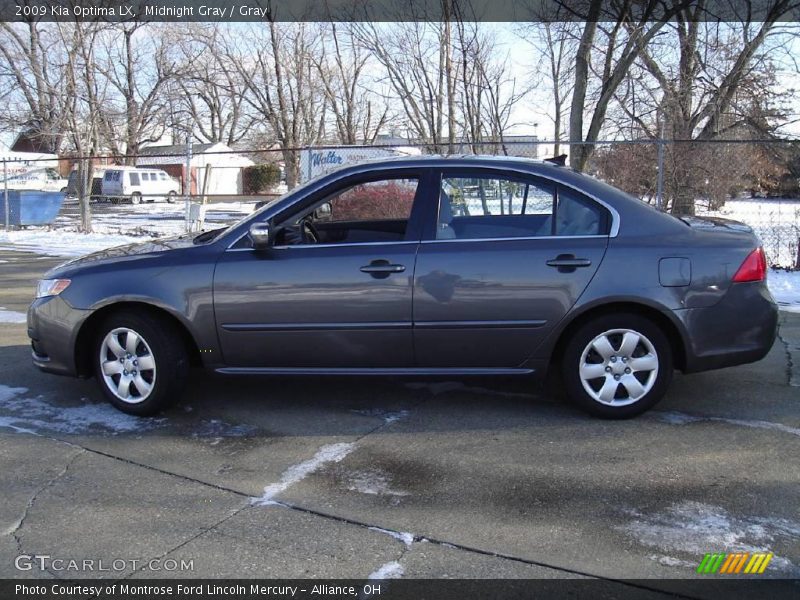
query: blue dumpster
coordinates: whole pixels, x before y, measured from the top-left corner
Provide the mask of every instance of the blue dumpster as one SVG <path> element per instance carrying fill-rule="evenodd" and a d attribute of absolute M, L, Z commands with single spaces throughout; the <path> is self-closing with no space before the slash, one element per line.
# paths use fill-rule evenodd
<path fill-rule="evenodd" d="M 8 190 L 9 218 L 9 224 L 15 226 L 38 225 L 47 225 L 52 223 L 58 215 L 65 196 L 64 192 L 56 192 L 25 190 Z M 0 187 L 0 224 L 4 224 L 6 219 L 5 194 Z"/>

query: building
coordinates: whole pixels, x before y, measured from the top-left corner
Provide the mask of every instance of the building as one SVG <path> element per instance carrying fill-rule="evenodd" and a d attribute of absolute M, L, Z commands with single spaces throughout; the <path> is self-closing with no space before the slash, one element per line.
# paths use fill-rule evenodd
<path fill-rule="evenodd" d="M 190 194 L 195 195 L 223 195 L 242 194 L 242 168 L 254 165 L 253 161 L 221 143 L 192 144 L 191 173 L 191 183 Z M 184 185 L 187 179 L 186 168 L 186 144 L 181 145 L 151 146 L 140 150 L 135 166 L 160 168 L 181 181 L 182 189 L 186 189 Z"/>

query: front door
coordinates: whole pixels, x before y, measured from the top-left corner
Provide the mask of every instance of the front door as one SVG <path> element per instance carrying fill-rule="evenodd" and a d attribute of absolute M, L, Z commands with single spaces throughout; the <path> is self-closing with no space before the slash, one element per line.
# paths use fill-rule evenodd
<path fill-rule="evenodd" d="M 444 171 L 440 180 L 441 186 L 436 228 L 419 247 L 415 279 L 414 314 L 417 367 L 424 368 L 520 368 L 549 332 L 569 311 L 594 275 L 605 253 L 611 217 L 603 207 L 571 189 L 546 180 L 494 171 L 471 172 Z"/>
<path fill-rule="evenodd" d="M 224 359 L 229 367 L 285 370 L 289 369 L 352 370 L 413 367 L 412 294 L 416 252 L 420 235 L 418 229 L 409 225 L 415 198 L 423 192 L 417 173 L 398 175 L 372 176 L 369 182 L 341 182 L 310 204 L 301 202 L 302 209 L 274 225 L 275 244 L 264 251 L 243 247 L 228 249 L 217 264 L 214 282 L 215 315 Z"/>

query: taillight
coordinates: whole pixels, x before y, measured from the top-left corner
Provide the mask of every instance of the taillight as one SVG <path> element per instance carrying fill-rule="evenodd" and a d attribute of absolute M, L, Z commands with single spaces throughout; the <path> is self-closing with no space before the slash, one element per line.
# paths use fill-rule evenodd
<path fill-rule="evenodd" d="M 748 282 L 763 281 L 766 277 L 767 267 L 765 255 L 762 248 L 758 247 L 749 254 L 737 271 L 732 280 L 734 282 Z"/>

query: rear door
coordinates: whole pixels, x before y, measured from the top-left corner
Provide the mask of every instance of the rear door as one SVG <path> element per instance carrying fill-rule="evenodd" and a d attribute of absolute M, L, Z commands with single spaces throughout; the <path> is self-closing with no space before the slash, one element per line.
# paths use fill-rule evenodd
<path fill-rule="evenodd" d="M 423 368 L 521 368 L 540 342 L 568 312 L 593 277 L 605 253 L 612 219 L 607 208 L 569 188 L 548 180 L 496 170 L 462 170 L 444 170 L 439 173 L 439 203 L 427 218 L 436 224 L 428 229 L 418 252 L 414 286 L 414 336 L 417 366 Z"/>

